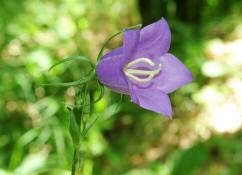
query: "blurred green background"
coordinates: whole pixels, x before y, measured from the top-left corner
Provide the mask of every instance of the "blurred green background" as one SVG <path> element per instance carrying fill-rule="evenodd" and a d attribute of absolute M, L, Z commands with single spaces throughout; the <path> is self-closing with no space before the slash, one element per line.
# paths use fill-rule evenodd
<path fill-rule="evenodd" d="M 108 37 L 126 27 L 140 23 L 147 25 L 162 17 L 166 18 L 170 26 L 172 34 L 171 52 L 184 62 L 194 75 L 194 81 L 170 95 L 173 106 L 173 121 L 167 118 L 145 110 L 130 102 L 129 97 L 125 96 L 120 106 L 120 95 L 107 90 L 103 99 L 92 107 L 92 117 L 103 115 L 90 132 L 82 147 L 84 153 L 82 175 L 226 175 L 242 175 L 242 169 L 242 14 L 242 1 L 234 0 L 139 0 L 0 0 L 0 7 L 0 175 L 69 175 L 72 163 L 73 147 L 68 130 L 69 116 L 63 102 L 72 103 L 74 94 L 73 88 L 50 87 L 41 86 L 41 83 L 71 81 L 80 78 L 83 67 L 81 63 L 69 63 L 56 68 L 51 72 L 47 72 L 50 66 L 65 57 L 83 55 L 95 60 L 98 53 L 103 43 Z M 122 35 L 111 41 L 105 51 L 118 47 L 122 44 Z M 95 84 L 90 84 L 93 98 L 98 95 Z"/>

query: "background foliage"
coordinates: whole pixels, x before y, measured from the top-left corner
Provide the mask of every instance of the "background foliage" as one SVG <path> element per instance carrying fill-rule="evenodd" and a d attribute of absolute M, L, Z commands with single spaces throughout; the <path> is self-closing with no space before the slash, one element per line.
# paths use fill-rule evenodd
<path fill-rule="evenodd" d="M 81 171 L 83 175 L 111 175 L 115 174 L 138 175 L 242 175 L 242 134 L 241 130 L 242 120 L 242 50 L 242 24 L 241 1 L 233 0 L 228 1 L 210 0 L 155 0 L 151 1 L 141 0 L 34 0 L 0 0 L 0 140 L 0 175 L 65 175 L 70 174 L 73 150 L 68 128 L 69 119 L 68 112 L 62 102 L 73 103 L 74 88 L 49 87 L 41 86 L 42 83 L 78 80 L 84 72 L 86 65 L 74 63 L 57 67 L 51 72 L 47 71 L 50 66 L 62 58 L 78 55 L 83 55 L 95 59 L 104 41 L 110 36 L 123 28 L 140 23 L 147 25 L 157 20 L 162 16 L 166 18 L 171 28 L 172 34 L 171 52 L 181 59 L 184 63 L 193 73 L 195 81 L 171 94 L 174 114 L 172 120 L 145 110 L 129 102 L 129 97 L 125 96 L 120 104 L 120 95 L 107 90 L 103 99 L 98 103 L 91 106 L 92 116 L 103 115 L 89 133 L 87 138 L 82 146 L 83 154 L 83 167 Z M 111 42 L 105 52 L 122 45 L 122 37 L 118 37 Z M 91 98 L 98 96 L 95 84 L 90 83 Z"/>

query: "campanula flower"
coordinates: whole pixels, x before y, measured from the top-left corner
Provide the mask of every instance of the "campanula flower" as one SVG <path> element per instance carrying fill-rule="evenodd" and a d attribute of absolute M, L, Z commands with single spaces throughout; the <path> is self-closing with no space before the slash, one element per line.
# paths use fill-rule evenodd
<path fill-rule="evenodd" d="M 172 116 L 172 109 L 170 100 L 167 94 L 172 92 L 184 85 L 192 81 L 193 77 L 191 72 L 185 66 L 182 62 L 173 55 L 169 53 L 167 53 L 170 47 L 171 37 L 171 33 L 168 24 L 164 18 L 163 18 L 158 21 L 139 30 L 128 30 L 123 32 L 123 46 L 114 50 L 103 56 L 97 66 L 96 73 L 99 80 L 108 88 L 119 93 L 129 94 L 131 98 L 131 101 L 146 109 L 150 110 L 169 117 L 170 119 Z"/>

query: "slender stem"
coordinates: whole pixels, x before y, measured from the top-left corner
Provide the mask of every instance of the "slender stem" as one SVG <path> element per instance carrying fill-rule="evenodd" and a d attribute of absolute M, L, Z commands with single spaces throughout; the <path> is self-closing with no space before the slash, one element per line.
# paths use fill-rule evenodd
<path fill-rule="evenodd" d="M 75 147 L 73 158 L 72 170 L 71 175 L 75 175 L 76 169 L 77 155 L 77 150 Z"/>

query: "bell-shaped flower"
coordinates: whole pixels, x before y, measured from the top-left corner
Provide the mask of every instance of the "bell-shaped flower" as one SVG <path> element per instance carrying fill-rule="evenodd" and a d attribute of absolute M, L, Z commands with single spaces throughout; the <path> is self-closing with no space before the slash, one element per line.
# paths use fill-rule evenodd
<path fill-rule="evenodd" d="M 108 88 L 119 93 L 130 94 L 132 102 L 133 102 L 144 108 L 172 118 L 172 108 L 170 100 L 167 94 L 172 92 L 193 80 L 192 72 L 178 59 L 174 55 L 167 53 L 169 49 L 171 40 L 171 33 L 168 25 L 165 19 L 163 18 L 158 21 L 139 30 L 128 30 L 123 32 L 123 46 L 114 50 L 103 56 L 98 64 L 96 71 L 97 76 L 101 83 L 102 83 Z"/>

